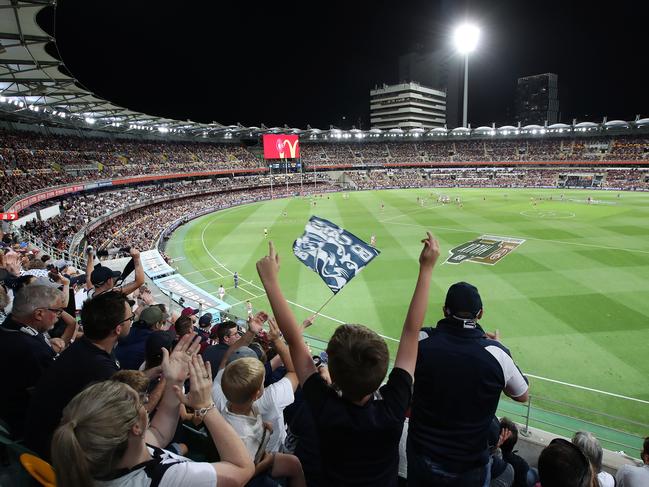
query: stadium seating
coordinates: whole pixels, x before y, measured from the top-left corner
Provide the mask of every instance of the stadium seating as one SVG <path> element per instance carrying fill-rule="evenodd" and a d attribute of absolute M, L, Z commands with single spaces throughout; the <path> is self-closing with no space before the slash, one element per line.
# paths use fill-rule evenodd
<path fill-rule="evenodd" d="M 305 173 L 270 173 L 264 161 L 241 145 L 194 142 L 163 142 L 52 136 L 35 133 L 0 131 L 0 201 L 4 204 L 21 195 L 63 184 L 104 181 L 107 185 L 30 204 L 20 213 L 37 213 L 59 204 L 58 216 L 26 222 L 20 231 L 53 249 L 67 254 L 74 242 L 88 243 L 99 249 L 118 247 L 135 247 L 141 250 L 153 249 L 164 231 L 174 222 L 187 220 L 199 214 L 255 201 L 333 191 L 408 188 L 494 187 L 499 188 L 553 188 L 571 184 L 600 189 L 649 191 L 649 170 L 645 166 L 649 152 L 649 139 L 642 136 L 571 138 L 520 138 L 508 140 L 376 141 L 303 143 L 301 149 Z M 26 469 L 43 485 L 55 485 L 54 473 L 35 459 L 21 458 Z M 107 180 L 146 175 L 147 181 L 122 181 L 114 185 Z M 22 446 L 5 434 L 4 444 L 20 453 Z M 261 339 L 259 345 L 270 358 L 276 352 Z M 35 258 L 24 256 L 25 265 Z M 2 259 L 0 269 L 9 269 Z M 536 464 L 536 458 L 526 458 L 532 464 Z M 151 181 L 152 174 L 163 176 Z M 197 457 L 208 453 L 199 451 Z"/>

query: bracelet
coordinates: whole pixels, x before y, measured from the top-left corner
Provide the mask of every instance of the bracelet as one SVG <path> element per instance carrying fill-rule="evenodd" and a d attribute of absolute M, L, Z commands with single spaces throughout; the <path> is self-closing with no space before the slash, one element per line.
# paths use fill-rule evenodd
<path fill-rule="evenodd" d="M 205 408 L 196 409 L 194 412 L 195 417 L 196 417 L 202 421 L 207 413 L 211 410 L 215 408 L 216 408 L 216 406 L 214 402 L 212 402 L 211 405 Z"/>

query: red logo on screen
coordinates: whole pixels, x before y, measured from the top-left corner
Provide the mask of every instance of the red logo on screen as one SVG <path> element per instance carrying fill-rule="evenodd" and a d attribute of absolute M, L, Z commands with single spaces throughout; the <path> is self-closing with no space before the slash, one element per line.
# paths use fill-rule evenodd
<path fill-rule="evenodd" d="M 19 217 L 18 216 L 17 212 L 9 212 L 7 213 L 0 213 L 0 220 L 7 220 L 12 221 L 17 219 Z"/>
<path fill-rule="evenodd" d="M 263 135 L 264 157 L 266 159 L 300 158 L 298 135 L 288 135 L 281 134 L 277 135 Z"/>

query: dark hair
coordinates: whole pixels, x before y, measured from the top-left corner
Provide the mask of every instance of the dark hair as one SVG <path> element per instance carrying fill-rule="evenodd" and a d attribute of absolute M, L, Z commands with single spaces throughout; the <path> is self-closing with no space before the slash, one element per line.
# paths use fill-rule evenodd
<path fill-rule="evenodd" d="M 643 454 L 649 456 L 649 437 L 647 437 L 644 439 L 643 446 Z"/>
<path fill-rule="evenodd" d="M 85 301 L 81 311 L 81 321 L 83 325 L 84 335 L 91 340 L 101 340 L 109 336 L 112 330 L 126 318 L 124 312 L 124 304 L 128 302 L 127 297 L 122 293 L 118 291 L 108 291 Z"/>
<path fill-rule="evenodd" d="M 539 454 L 538 467 L 541 484 L 545 487 L 590 487 L 592 482 L 593 472 L 590 461 L 584 453 L 579 447 L 564 439 L 556 438 Z"/>
<path fill-rule="evenodd" d="M 362 325 L 352 325 L 346 324 L 338 327 L 329 341 L 326 351 L 329 357 L 329 368 L 332 381 L 340 389 L 344 396 L 351 400 L 359 400 L 377 390 L 387 373 L 389 354 L 385 341 L 373 331 Z"/>
<path fill-rule="evenodd" d="M 216 332 L 219 343 L 223 343 L 224 338 L 229 335 L 229 331 L 233 328 L 237 328 L 237 324 L 232 321 L 224 321 L 217 326 Z"/>
<path fill-rule="evenodd" d="M 500 421 L 500 428 L 502 429 L 506 428 L 512 433 L 510 437 L 505 441 L 501 445 L 501 450 L 505 452 L 511 452 L 517 442 L 518 438 L 518 429 L 516 424 L 507 417 L 503 417 Z"/>
<path fill-rule="evenodd" d="M 174 325 L 175 330 L 177 335 L 177 339 L 179 339 L 184 335 L 191 332 L 192 328 L 192 322 L 190 316 L 180 316 L 176 321 Z"/>

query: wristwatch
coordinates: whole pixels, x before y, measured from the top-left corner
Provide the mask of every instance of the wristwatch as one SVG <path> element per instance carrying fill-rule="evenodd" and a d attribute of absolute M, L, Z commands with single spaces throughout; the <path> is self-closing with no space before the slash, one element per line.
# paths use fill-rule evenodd
<path fill-rule="evenodd" d="M 211 402 L 213 403 L 209 406 L 205 408 L 201 408 L 194 411 L 194 415 L 202 421 L 207 413 L 212 409 L 214 409 L 216 406 L 214 402 Z"/>

